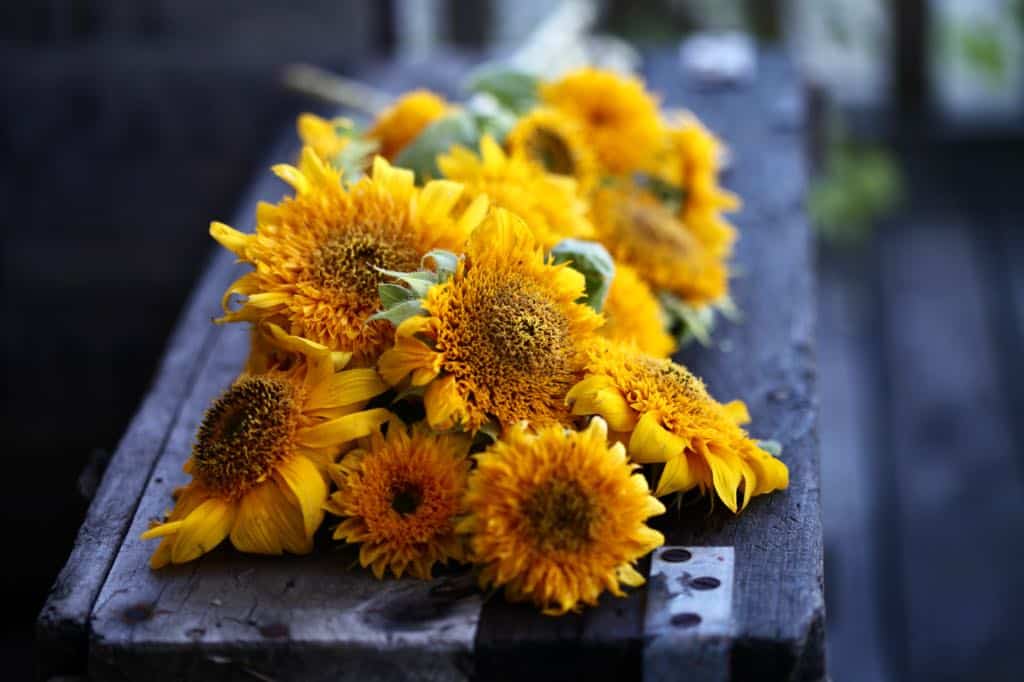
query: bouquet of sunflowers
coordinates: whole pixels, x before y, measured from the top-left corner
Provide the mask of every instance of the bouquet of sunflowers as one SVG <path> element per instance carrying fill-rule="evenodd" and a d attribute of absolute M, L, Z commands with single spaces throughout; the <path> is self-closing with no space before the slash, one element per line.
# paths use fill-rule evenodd
<path fill-rule="evenodd" d="M 427 91 L 408 92 L 363 129 L 348 120 L 302 115 L 297 124 L 304 145 L 297 164 L 273 167 L 294 192 L 276 204 L 259 204 L 255 232 L 244 233 L 215 221 L 210 234 L 251 269 L 226 289 L 220 322 L 251 325 L 251 349 L 243 373 L 209 408 L 184 468 L 193 480 L 177 491 L 174 509 L 143 536 L 160 539 L 150 565 L 190 562 L 228 539 L 239 552 L 308 554 L 325 519 L 335 540 L 359 545 L 359 562 L 378 576 L 430 578 L 435 565 L 451 561 L 473 563 L 482 588 L 502 588 L 509 599 L 531 601 L 546 613 L 562 614 L 644 582 L 634 563 L 665 540 L 647 521 L 666 510 L 659 498 L 696 490 L 738 512 L 755 496 L 788 486 L 788 472 L 772 444 L 751 439 L 741 426 L 750 419 L 742 402 L 718 403 L 686 368 L 668 359 L 681 342 L 708 339 L 715 310 L 730 312 L 728 260 L 736 231 L 721 215 L 739 200 L 717 184 L 724 149 L 693 115 L 664 114 L 640 80 L 594 69 L 576 70 L 552 82 L 500 68 L 480 73 L 471 83 L 476 95 L 460 106 Z"/>

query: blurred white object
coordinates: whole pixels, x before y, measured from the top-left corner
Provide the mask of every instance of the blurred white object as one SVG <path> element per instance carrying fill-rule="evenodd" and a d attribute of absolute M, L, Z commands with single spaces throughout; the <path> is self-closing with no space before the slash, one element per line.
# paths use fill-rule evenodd
<path fill-rule="evenodd" d="M 802 71 L 813 81 L 825 87 L 831 96 L 841 103 L 856 106 L 878 105 L 886 96 L 889 88 L 890 48 L 890 31 L 887 2 L 883 0 L 796 0 L 788 5 L 787 39 L 794 48 Z"/>
<path fill-rule="evenodd" d="M 1024 106 L 1024 32 L 1015 15 L 1015 1 L 1009 0 L 931 0 L 931 53 L 929 57 L 930 75 L 934 93 L 943 112 L 953 117 L 977 119 L 1010 117 Z"/>
<path fill-rule="evenodd" d="M 683 70 L 689 75 L 706 84 L 738 84 L 752 81 L 756 74 L 756 49 L 753 41 L 748 35 L 738 32 L 715 33 L 705 33 L 697 34 L 684 40 L 680 47 L 680 59 Z"/>

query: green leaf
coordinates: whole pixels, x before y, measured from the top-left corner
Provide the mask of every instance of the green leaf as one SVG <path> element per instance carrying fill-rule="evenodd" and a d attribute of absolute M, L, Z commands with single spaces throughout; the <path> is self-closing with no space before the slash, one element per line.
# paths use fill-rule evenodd
<path fill-rule="evenodd" d="M 371 157 L 379 149 L 376 141 L 358 137 L 354 133 L 349 136 L 349 143 L 334 158 L 331 164 L 342 171 L 342 180 L 347 183 L 356 182 L 364 173 L 364 169 L 368 167 Z"/>
<path fill-rule="evenodd" d="M 431 124 L 417 136 L 415 140 L 396 157 L 394 165 L 415 171 L 417 182 L 421 183 L 429 179 L 441 176 L 436 160 L 438 155 L 446 153 L 455 146 L 459 145 L 476 150 L 481 134 L 475 119 L 471 113 L 461 110 L 449 114 Z"/>
<path fill-rule="evenodd" d="M 381 268 L 374 268 L 379 272 L 387 276 L 398 280 L 406 284 L 416 298 L 420 298 L 424 296 L 428 290 L 438 282 L 436 273 L 427 271 L 402 272 L 398 271 L 393 271 Z"/>
<path fill-rule="evenodd" d="M 407 288 L 394 283 L 379 284 L 378 289 L 382 305 L 385 310 L 405 302 L 418 298 L 414 292 Z"/>
<path fill-rule="evenodd" d="M 599 312 L 602 310 L 615 273 L 614 262 L 605 248 L 600 243 L 573 239 L 565 239 L 554 246 L 551 251 L 555 263 L 569 263 L 572 268 L 583 274 L 586 282 L 584 302 Z"/>
<path fill-rule="evenodd" d="M 493 97 L 500 105 L 517 114 L 522 114 L 535 106 L 537 102 L 539 79 L 533 75 L 501 65 L 483 66 L 471 74 L 467 89 L 472 92 L 485 93 Z"/>
<path fill-rule="evenodd" d="M 399 303 L 387 309 L 383 310 L 368 318 L 370 321 L 379 320 L 387 320 L 397 327 L 408 318 L 425 313 L 421 305 L 421 301 L 418 298 Z"/>
<path fill-rule="evenodd" d="M 433 261 L 438 284 L 446 281 L 456 272 L 459 258 L 456 254 L 446 250 L 438 249 L 434 249 L 427 253 L 421 260 L 421 266 L 426 270 L 428 259 Z"/>
<path fill-rule="evenodd" d="M 780 456 L 782 451 L 782 444 L 775 440 L 761 440 L 757 442 L 758 447 L 776 457 Z"/>
<path fill-rule="evenodd" d="M 714 326 L 714 306 L 707 305 L 698 307 L 687 304 L 671 293 L 662 291 L 657 294 L 663 309 L 668 315 L 670 319 L 670 328 L 674 331 L 677 342 L 680 347 L 687 345 L 690 341 L 695 340 L 704 346 L 711 346 L 711 332 Z"/>

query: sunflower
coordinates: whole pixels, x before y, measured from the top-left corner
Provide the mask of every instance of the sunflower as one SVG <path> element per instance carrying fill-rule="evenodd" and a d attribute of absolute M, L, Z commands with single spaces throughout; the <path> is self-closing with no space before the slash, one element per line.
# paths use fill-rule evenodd
<path fill-rule="evenodd" d="M 593 223 L 599 239 L 608 249 L 617 263 L 624 263 L 635 268 L 654 289 L 669 291 L 690 304 L 699 305 L 711 304 L 724 298 L 728 292 L 728 270 L 725 262 L 705 247 L 664 203 L 648 190 L 631 182 L 611 184 L 596 191 L 591 206 Z"/>
<path fill-rule="evenodd" d="M 447 154 L 437 157 L 438 166 L 446 178 L 460 182 L 465 186 L 468 197 L 487 196 L 492 204 L 513 212 L 524 219 L 542 246 L 549 247 L 567 237 L 587 237 L 592 235 L 592 228 L 586 216 L 586 204 L 578 194 L 575 181 L 567 177 L 546 172 L 543 167 L 531 160 L 521 150 L 506 154 L 490 135 L 482 137 L 480 156 L 458 145 Z"/>
<path fill-rule="evenodd" d="M 687 227 L 716 256 L 727 256 L 736 238 L 736 229 L 722 217 L 722 212 L 737 210 L 741 204 L 738 196 L 722 188 L 718 182 L 720 163 L 724 154 L 720 141 L 692 115 L 676 116 L 677 123 L 668 129 L 672 149 L 667 179 L 683 188 L 684 196 L 680 216 Z"/>
<path fill-rule="evenodd" d="M 591 68 L 585 68 L 569 73 L 560 80 L 541 86 L 541 98 L 546 104 L 577 120 L 582 127 L 586 138 L 594 148 L 602 166 L 613 174 L 623 174 L 646 169 L 662 150 L 663 128 L 660 120 L 657 101 L 646 91 L 643 82 L 637 79 Z"/>
<path fill-rule="evenodd" d="M 596 337 L 595 330 L 603 323 L 600 315 L 578 301 L 585 291 L 584 276 L 565 265 L 556 265 L 546 258 L 530 231 L 516 215 L 496 208 L 470 238 L 465 256 L 450 279 L 428 289 L 422 299 L 423 314 L 407 318 L 397 329 L 395 347 L 381 355 L 379 366 L 383 378 L 395 386 L 411 373 L 411 385 L 425 387 L 424 402 L 429 424 L 438 431 L 458 427 L 474 432 L 492 420 L 505 427 L 525 419 L 537 424 L 565 421 L 568 416 L 563 396 L 579 377 L 586 357 L 582 349 Z"/>
<path fill-rule="evenodd" d="M 522 154 L 541 166 L 551 173 L 575 178 L 581 195 L 585 195 L 596 185 L 598 178 L 597 161 L 593 150 L 587 142 L 580 124 L 574 119 L 556 109 L 540 106 L 519 119 L 508 135 L 506 143 L 512 155 Z"/>
<path fill-rule="evenodd" d="M 391 161 L 428 126 L 450 111 L 450 105 L 440 96 L 427 90 L 420 89 L 406 93 L 391 106 L 377 117 L 367 135 L 379 143 L 381 155 Z"/>
<path fill-rule="evenodd" d="M 351 543 L 360 543 L 360 563 L 381 579 L 388 569 L 398 578 L 406 571 L 416 577 L 429 580 L 434 564 L 452 559 L 463 561 L 463 543 L 454 530 L 455 518 L 461 511 L 470 465 L 468 454 L 470 439 L 463 435 L 433 433 L 421 423 L 409 429 L 396 418 L 388 424 L 386 437 L 378 431 L 371 434 L 367 449 L 351 450 L 331 472 L 338 488 L 324 507 L 328 512 L 346 518 L 337 526 L 333 538 Z"/>
<path fill-rule="evenodd" d="M 615 265 L 615 273 L 602 311 L 607 319 L 599 331 L 602 336 L 615 341 L 635 344 L 639 350 L 656 357 L 668 357 L 676 350 L 676 343 L 665 328 L 664 315 L 658 302 L 648 286 L 633 268 L 623 263 Z"/>
<path fill-rule="evenodd" d="M 322 506 L 327 498 L 327 465 L 346 442 L 368 435 L 390 416 L 384 409 L 362 410 L 364 403 L 387 389 L 373 368 L 335 371 L 335 356 L 324 348 L 314 351 L 305 346 L 303 360 L 259 374 L 244 374 L 209 407 L 198 429 L 191 457 L 183 468 L 193 479 L 175 492 L 176 504 L 166 519 L 142 534 L 143 539 L 162 538 L 150 561 L 152 568 L 191 561 L 218 546 L 227 536 L 239 551 L 264 554 L 307 553 L 312 550 L 312 538 L 323 518 Z M 284 331 L 270 325 L 270 333 L 290 351 L 298 349 Z"/>
<path fill-rule="evenodd" d="M 422 257 L 431 250 L 459 248 L 486 212 L 486 199 L 479 199 L 463 211 L 455 209 L 463 194 L 460 184 L 440 180 L 416 189 L 411 171 L 394 168 L 378 156 L 371 175 L 345 188 L 340 182 L 338 171 L 323 162 L 309 147 L 303 151 L 299 169 L 282 164 L 273 170 L 293 186 L 297 194 L 274 205 L 258 205 L 256 234 L 244 234 L 216 221 L 210 227 L 211 236 L 256 269 L 234 282 L 224 295 L 225 314 L 219 321 L 274 321 L 289 332 L 336 350 L 352 352 L 359 364 L 370 364 L 393 340 L 393 329 L 385 321 L 367 321 L 382 307 L 377 286 L 388 279 L 378 269 L 403 271 L 417 268 Z M 229 308 L 234 295 L 245 297 L 239 308 Z"/>
<path fill-rule="evenodd" d="M 646 480 L 627 459 L 623 445 L 607 443 L 607 425 L 597 417 L 580 433 L 556 425 L 541 428 L 535 435 L 519 424 L 477 458 L 477 468 L 471 473 L 466 503 L 468 515 L 459 525 L 459 530 L 469 534 L 472 559 L 483 566 L 479 577 L 483 586 L 505 587 L 506 596 L 513 601 L 530 600 L 552 616 L 578 609 L 581 604 L 595 605 L 604 589 L 623 597 L 621 585 L 638 586 L 645 580 L 634 568 L 636 560 L 664 543 L 663 535 L 645 525 L 645 520 L 666 510 L 650 493 Z"/>
<path fill-rule="evenodd" d="M 592 347 L 587 377 L 572 389 L 567 398 L 575 415 L 599 415 L 605 418 L 618 439 L 628 443 L 627 449 L 632 460 L 641 463 L 665 463 L 655 494 L 661 496 L 698 487 L 702 492 L 713 490 L 733 513 L 746 506 L 752 497 L 789 486 L 786 465 L 760 448 L 740 426 L 750 420 L 746 407 L 740 400 L 722 406 L 708 394 L 702 382 L 683 367 L 668 360 L 652 358 L 620 344 L 606 342 Z"/>
<path fill-rule="evenodd" d="M 350 142 L 350 137 L 339 135 L 338 131 L 339 127 L 351 128 L 352 123 L 349 119 L 339 118 L 327 120 L 311 113 L 304 113 L 297 118 L 297 132 L 304 146 L 312 148 L 319 158 L 327 163 L 333 163 L 334 159 L 341 153 Z"/>

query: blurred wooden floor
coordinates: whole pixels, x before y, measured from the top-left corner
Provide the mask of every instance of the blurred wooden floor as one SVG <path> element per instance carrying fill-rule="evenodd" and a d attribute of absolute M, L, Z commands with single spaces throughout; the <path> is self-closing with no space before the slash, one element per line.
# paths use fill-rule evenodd
<path fill-rule="evenodd" d="M 1024 607 L 1024 576 L 1019 545 L 1024 535 L 1024 458 L 1021 421 L 1024 392 L 1024 197 L 1012 189 L 1024 166 L 1020 145 L 985 144 L 906 148 L 902 154 L 911 190 L 906 208 L 883 225 L 872 244 L 855 251 L 823 250 L 819 261 L 819 326 L 823 491 L 825 521 L 829 667 L 833 680 L 1013 680 L 1023 637 L 1015 619 Z"/>

